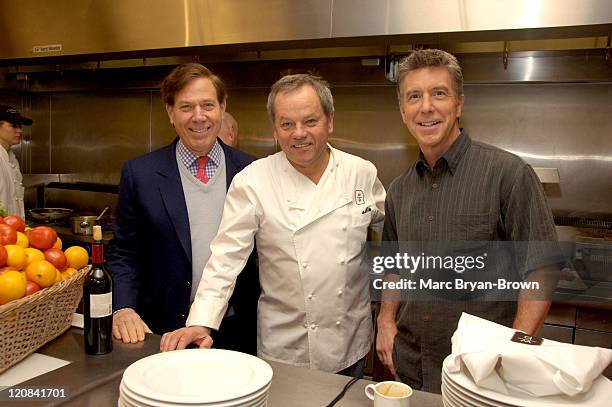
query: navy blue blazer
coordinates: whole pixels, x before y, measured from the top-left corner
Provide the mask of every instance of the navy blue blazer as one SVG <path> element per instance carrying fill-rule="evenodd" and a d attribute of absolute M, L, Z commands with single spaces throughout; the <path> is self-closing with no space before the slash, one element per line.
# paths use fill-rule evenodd
<path fill-rule="evenodd" d="M 168 146 L 128 161 L 123 166 L 121 176 L 117 218 L 114 224 L 114 238 L 111 242 L 106 256 L 107 268 L 113 279 L 113 310 L 129 307 L 135 309 L 153 332 L 159 334 L 184 327 L 190 307 L 191 285 L 200 283 L 192 280 L 192 267 L 190 231 L 188 214 L 175 153 L 177 139 Z M 244 316 L 246 326 L 255 327 L 257 300 L 259 293 L 259 282 L 255 263 L 252 259 L 240 276 L 230 303 L 238 317 Z M 234 176 L 256 158 L 225 145 L 219 140 L 225 154 L 227 181 L 228 188 Z M 223 324 L 219 331 L 223 333 Z"/>

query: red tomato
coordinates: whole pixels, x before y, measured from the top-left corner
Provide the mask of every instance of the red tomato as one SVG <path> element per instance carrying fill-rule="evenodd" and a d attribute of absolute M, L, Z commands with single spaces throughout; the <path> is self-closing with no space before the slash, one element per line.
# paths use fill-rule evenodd
<path fill-rule="evenodd" d="M 0 275 L 3 274 L 8 271 L 19 271 L 16 267 L 10 266 L 5 266 L 1 268 L 0 269 Z"/>
<path fill-rule="evenodd" d="M 27 279 L 26 292 L 26 296 L 30 295 L 36 292 L 41 290 L 41 287 L 36 283 L 32 281 L 28 280 Z"/>
<path fill-rule="evenodd" d="M 15 244 L 17 241 L 17 232 L 12 226 L 2 223 L 0 223 L 0 244 L 4 245 Z"/>
<path fill-rule="evenodd" d="M 20 232 L 24 232 L 25 230 L 25 223 L 23 219 L 21 217 L 13 215 L 11 215 L 6 217 L 1 221 L 4 223 L 8 225 L 13 227 L 16 231 Z"/>
<path fill-rule="evenodd" d="M 0 267 L 2 267 L 6 265 L 8 254 L 5 248 L 3 248 L 5 247 L 0 245 Z"/>
<path fill-rule="evenodd" d="M 30 246 L 44 251 L 51 248 L 55 243 L 57 239 L 57 234 L 53 228 L 46 226 L 39 226 L 32 229 L 29 234 L 29 240 Z"/>
<path fill-rule="evenodd" d="M 67 259 L 63 251 L 59 249 L 55 248 L 51 248 L 44 252 L 45 260 L 54 265 L 58 269 L 64 269 L 67 264 Z"/>

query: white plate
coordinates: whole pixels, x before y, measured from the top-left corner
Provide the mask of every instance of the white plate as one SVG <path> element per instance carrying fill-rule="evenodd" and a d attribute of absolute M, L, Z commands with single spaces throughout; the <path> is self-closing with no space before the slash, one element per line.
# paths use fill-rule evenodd
<path fill-rule="evenodd" d="M 453 393 L 461 397 L 461 399 L 474 405 L 479 407 L 482 406 L 505 407 L 514 407 L 514 406 L 497 401 L 493 401 L 482 396 L 476 393 L 467 391 L 467 390 L 462 388 L 455 383 L 449 378 L 447 373 L 443 371 L 442 376 L 442 382 L 448 391 Z"/>
<path fill-rule="evenodd" d="M 232 400 L 226 402 L 212 403 L 206 403 L 202 404 L 198 403 L 174 403 L 161 401 L 148 398 L 137 394 L 126 388 L 124 382 L 122 381 L 119 389 L 122 400 L 131 407 L 165 407 L 186 406 L 190 407 L 201 406 L 230 407 L 237 406 L 242 406 L 244 407 L 258 405 L 257 403 L 261 403 L 266 401 L 270 384 L 259 391 L 245 397 Z"/>
<path fill-rule="evenodd" d="M 568 406 L 609 407 L 610 403 L 610 396 L 612 393 L 612 382 L 603 376 L 599 376 L 593 383 L 592 387 L 588 393 L 571 397 L 564 395 L 541 397 L 534 397 L 526 394 L 514 392 L 511 389 L 509 395 L 501 394 L 477 385 L 473 381 L 467 374 L 465 367 L 461 363 L 461 371 L 454 373 L 447 372 L 445 366 L 443 369 L 449 379 L 465 392 L 483 397 L 494 402 L 503 403 L 513 405 L 535 407 L 551 407 Z M 446 366 L 446 359 L 443 365 Z"/>
<path fill-rule="evenodd" d="M 273 372 L 271 367 L 264 361 L 248 354 L 220 349 L 188 349 L 177 351 L 160 353 L 142 359 L 129 366 L 123 374 L 123 383 L 131 392 L 146 398 L 176 404 L 212 404 L 246 397 L 261 390 L 271 382 Z"/>

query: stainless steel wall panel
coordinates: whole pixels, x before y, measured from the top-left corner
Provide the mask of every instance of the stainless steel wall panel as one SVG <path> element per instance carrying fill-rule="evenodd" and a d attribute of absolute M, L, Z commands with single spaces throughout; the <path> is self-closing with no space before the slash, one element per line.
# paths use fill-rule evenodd
<path fill-rule="evenodd" d="M 565 0 L 562 6 L 555 0 L 518 0 L 514 1 L 496 0 L 485 1 L 477 0 L 392 0 L 380 1 L 358 0 L 335 0 L 333 4 L 332 37 L 345 37 L 411 34 L 462 32 L 498 30 L 509 30 L 592 25 L 612 23 L 612 6 L 608 0 Z"/>
<path fill-rule="evenodd" d="M 124 161 L 148 151 L 149 127 L 149 108 L 150 100 L 148 92 L 116 92 L 89 93 L 84 92 L 55 94 L 51 98 L 52 113 L 51 118 L 51 173 L 110 173 L 119 171 Z"/>
<path fill-rule="evenodd" d="M 560 179 L 559 189 L 553 196 L 549 195 L 549 202 L 554 212 L 567 216 L 584 216 L 595 213 L 612 214 L 612 121 L 612 84 L 542 84 L 538 85 L 467 85 L 464 90 L 466 95 L 462 122 L 473 138 L 503 148 L 516 154 L 532 165 L 538 167 L 558 168 Z"/>
<path fill-rule="evenodd" d="M 307 0 L 297 1 L 275 0 L 259 0 L 255 1 L 243 0 L 196 0 L 187 2 L 188 37 L 185 45 L 211 45 L 296 40 L 307 39 L 328 38 L 330 34 L 332 0 Z"/>
<path fill-rule="evenodd" d="M 28 142 L 29 160 L 26 173 L 44 174 L 51 173 L 50 156 L 51 118 L 51 112 L 52 108 L 49 94 L 30 94 L 33 125 L 31 126 L 32 136 Z"/>
<path fill-rule="evenodd" d="M 0 45 L 0 59 L 124 52 L 197 46 L 323 38 L 328 38 L 330 33 L 332 0 L 305 0 L 301 1 L 265 0 L 225 0 L 221 1 L 203 0 L 174 1 L 170 0 L 104 0 L 58 0 L 51 2 L 43 0 L 0 0 L 0 37 L 4 39 Z M 36 46 L 62 46 L 55 51 L 33 52 Z"/>
<path fill-rule="evenodd" d="M 244 151 L 259 158 L 267 156 L 276 152 L 277 147 L 273 135 L 273 127 L 268 117 L 266 108 L 267 96 L 269 92 L 269 88 L 235 88 L 229 90 L 228 104 L 227 109 L 234 117 L 238 123 L 238 147 Z"/>
<path fill-rule="evenodd" d="M 330 140 L 331 144 L 340 149 L 367 159 L 374 163 L 378 169 L 378 177 L 387 188 L 392 180 L 400 174 L 413 163 L 419 153 L 415 140 L 411 137 L 401 119 L 394 86 L 367 86 L 365 87 L 337 87 L 333 89 L 336 110 L 334 124 L 334 131 Z"/>
<path fill-rule="evenodd" d="M 174 140 L 177 136 L 175 129 L 171 125 L 165 108 L 158 91 L 151 91 L 149 94 L 151 99 L 150 110 L 151 117 L 150 124 L 150 143 L 148 146 L 148 151 L 153 151 L 167 145 Z"/>

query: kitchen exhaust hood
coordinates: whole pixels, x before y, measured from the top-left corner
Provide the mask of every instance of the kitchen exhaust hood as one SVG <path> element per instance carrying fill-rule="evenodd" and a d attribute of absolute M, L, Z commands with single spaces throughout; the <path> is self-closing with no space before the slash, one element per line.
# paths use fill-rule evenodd
<path fill-rule="evenodd" d="M 302 48 L 338 46 L 342 44 L 393 43 L 400 42 L 414 44 L 466 41 L 486 41 L 607 36 L 612 32 L 612 1 L 606 0 L 426 0 L 138 0 L 0 0 L 0 62 L 4 65 L 35 59 L 94 55 L 101 59 L 124 55 L 169 55 L 170 51 L 190 53 L 193 47 L 237 46 L 245 49 Z"/>

